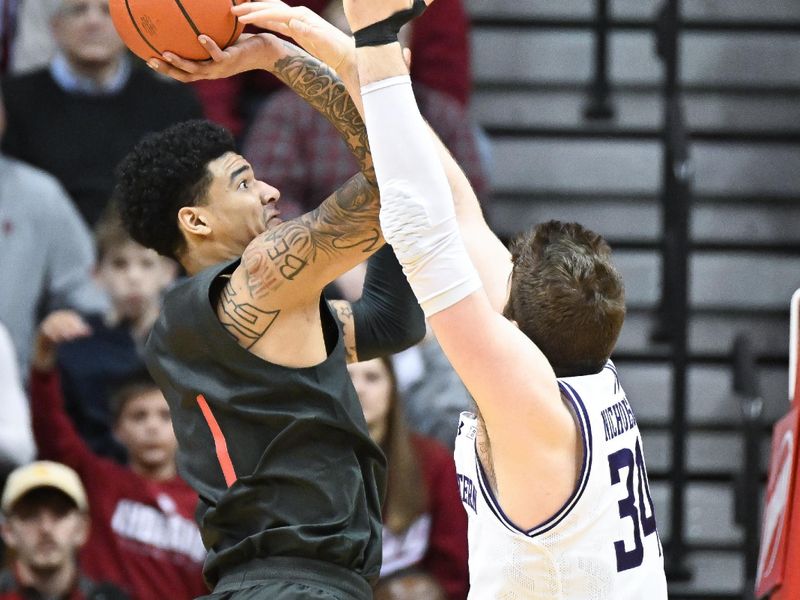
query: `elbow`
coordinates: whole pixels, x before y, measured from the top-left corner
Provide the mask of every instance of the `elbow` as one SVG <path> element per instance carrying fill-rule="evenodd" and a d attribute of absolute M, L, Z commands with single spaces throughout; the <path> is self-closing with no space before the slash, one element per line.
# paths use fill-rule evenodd
<path fill-rule="evenodd" d="M 395 344 L 391 351 L 393 353 L 399 353 L 417 344 L 423 340 L 427 331 L 426 323 L 422 309 L 415 303 L 403 321 L 402 327 L 395 339 Z"/>
<path fill-rule="evenodd" d="M 417 305 L 416 305 L 410 316 L 407 330 L 408 340 L 408 347 L 415 345 L 423 340 L 427 332 L 426 321 L 422 309 Z"/>

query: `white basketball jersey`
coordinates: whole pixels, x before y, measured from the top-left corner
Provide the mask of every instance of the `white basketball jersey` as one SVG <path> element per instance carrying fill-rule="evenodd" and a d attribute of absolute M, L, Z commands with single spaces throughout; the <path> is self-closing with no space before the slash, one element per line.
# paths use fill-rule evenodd
<path fill-rule="evenodd" d="M 462 413 L 455 445 L 455 458 L 461 499 L 469 518 L 470 600 L 667 600 L 667 590 L 662 552 L 643 456 L 641 439 L 634 415 L 619 382 L 614 364 L 609 361 L 601 372 L 595 375 L 558 379 L 562 396 L 570 403 L 576 416 L 583 441 L 584 456 L 575 491 L 558 512 L 532 530 L 521 530 L 505 516 L 484 473 L 476 452 L 477 418 L 472 413 Z"/>

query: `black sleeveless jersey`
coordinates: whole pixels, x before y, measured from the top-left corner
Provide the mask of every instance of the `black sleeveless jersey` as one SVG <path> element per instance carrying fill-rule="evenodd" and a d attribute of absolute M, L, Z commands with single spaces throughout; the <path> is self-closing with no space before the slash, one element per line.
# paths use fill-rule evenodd
<path fill-rule="evenodd" d="M 200 495 L 197 518 L 208 553 L 204 573 L 212 586 L 227 569 L 263 557 L 301 557 L 327 561 L 359 573 L 369 581 L 378 577 L 381 560 L 381 506 L 385 485 L 385 458 L 368 434 L 363 412 L 347 371 L 342 333 L 324 299 L 319 307 L 329 356 L 319 365 L 306 368 L 290 368 L 269 363 L 240 346 L 219 321 L 213 306 L 227 278 L 239 262 L 214 266 L 176 285 L 166 296 L 162 312 L 145 346 L 148 368 L 168 400 L 178 444 L 179 472 Z"/>

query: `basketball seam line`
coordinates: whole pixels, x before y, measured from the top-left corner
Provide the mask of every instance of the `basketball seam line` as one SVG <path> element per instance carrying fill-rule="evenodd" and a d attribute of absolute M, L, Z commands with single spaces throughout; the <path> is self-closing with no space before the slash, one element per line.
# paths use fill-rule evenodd
<path fill-rule="evenodd" d="M 229 46 L 232 42 L 237 30 L 238 26 L 238 17 L 234 16 L 233 30 L 230 36 L 224 46 L 225 47 Z M 232 6 L 237 6 L 236 0 L 231 0 Z"/>
<path fill-rule="evenodd" d="M 197 36 L 201 35 L 201 33 L 180 0 L 175 0 L 176 4 L 182 13 L 192 29 Z"/>
<path fill-rule="evenodd" d="M 129 0 L 125 0 L 125 4 L 129 15 L 130 20 L 132 24 L 143 41 L 160 57 L 161 53 L 155 46 L 154 47 L 142 32 L 137 23 L 130 6 Z"/>

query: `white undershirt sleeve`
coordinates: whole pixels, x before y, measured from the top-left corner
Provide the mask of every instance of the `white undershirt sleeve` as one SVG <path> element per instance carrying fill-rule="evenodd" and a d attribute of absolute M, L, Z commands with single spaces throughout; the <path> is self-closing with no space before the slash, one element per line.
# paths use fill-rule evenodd
<path fill-rule="evenodd" d="M 427 127 L 419 111 L 408 75 L 379 81 L 362 87 L 366 125 L 381 196 L 380 222 L 386 240 L 391 244 L 409 282 L 426 315 L 430 316 L 458 302 L 481 287 L 480 279 L 469 258 L 457 225 L 450 186 Z"/>

